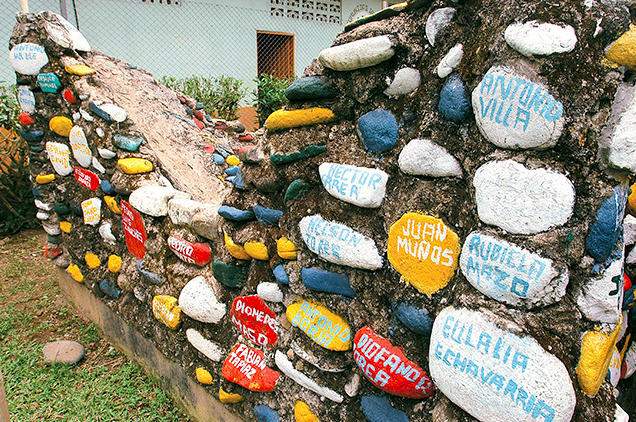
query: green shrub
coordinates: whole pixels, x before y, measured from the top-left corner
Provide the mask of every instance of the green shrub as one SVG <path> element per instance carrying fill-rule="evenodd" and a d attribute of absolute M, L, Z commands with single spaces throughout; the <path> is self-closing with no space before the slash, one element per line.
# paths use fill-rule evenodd
<path fill-rule="evenodd" d="M 264 73 L 260 75 L 261 76 L 253 81 L 257 83 L 257 89 L 252 91 L 255 100 L 253 106 L 256 108 L 260 127 L 263 126 L 268 116 L 275 111 L 281 108 L 289 102 L 285 95 L 285 91 L 294 78 L 280 78 Z"/>
<path fill-rule="evenodd" d="M 19 107 L 16 100 L 17 90 L 15 86 L 7 86 L 4 81 L 0 81 L 0 126 L 2 126 L 8 130 L 19 130 L 19 123 L 18 119 L 19 111 Z"/>

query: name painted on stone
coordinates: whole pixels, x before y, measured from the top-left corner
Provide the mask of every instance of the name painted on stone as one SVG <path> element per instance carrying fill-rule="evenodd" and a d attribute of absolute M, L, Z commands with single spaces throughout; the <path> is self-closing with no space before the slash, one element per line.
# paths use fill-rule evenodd
<path fill-rule="evenodd" d="M 177 303 L 177 299 L 171 296 L 163 295 L 153 297 L 152 306 L 153 313 L 156 319 L 162 322 L 171 329 L 176 330 L 181 322 L 181 311 Z"/>
<path fill-rule="evenodd" d="M 35 107 L 36 103 L 34 95 L 31 90 L 27 86 L 21 85 L 18 89 L 18 100 L 22 111 L 29 113 L 35 111 Z"/>
<path fill-rule="evenodd" d="M 99 177 L 94 173 L 88 170 L 82 169 L 74 166 L 74 175 L 77 181 L 83 186 L 95 192 L 100 183 Z"/>
<path fill-rule="evenodd" d="M 101 198 L 92 198 L 82 202 L 81 206 L 84 218 L 84 224 L 96 226 L 98 224 L 101 218 Z"/>
<path fill-rule="evenodd" d="M 143 221 L 141 214 L 137 211 L 126 201 L 122 200 L 120 203 L 120 208 L 126 243 L 128 250 L 139 259 L 143 259 L 145 255 L 145 242 L 147 238 Z"/>
<path fill-rule="evenodd" d="M 49 62 L 44 47 L 33 43 L 22 43 L 14 46 L 10 52 L 10 63 L 16 72 L 28 75 L 36 75 L 43 66 Z"/>
<path fill-rule="evenodd" d="M 208 263 L 211 257 L 211 250 L 208 244 L 200 243 L 192 243 L 174 236 L 170 236 L 167 240 L 167 243 L 171 250 L 183 261 L 192 264 L 202 266 Z"/>
<path fill-rule="evenodd" d="M 43 92 L 50 93 L 56 93 L 61 86 L 61 83 L 58 77 L 53 73 L 44 73 L 42 74 L 38 74 L 37 81 L 38 85 Z"/>
<path fill-rule="evenodd" d="M 70 151 L 67 145 L 56 142 L 46 142 L 46 149 L 48 157 L 56 172 L 62 176 L 69 175 L 73 170 L 70 164 Z"/>
<path fill-rule="evenodd" d="M 379 207 L 385 195 L 386 185 L 389 176 L 384 172 L 380 170 L 335 163 L 322 163 L 319 168 L 319 172 L 323 186 L 333 196 L 346 202 L 363 207 L 372 208 Z"/>
<path fill-rule="evenodd" d="M 243 344 L 238 343 L 232 350 L 224 362 L 222 370 L 222 376 L 227 380 L 238 384 L 250 390 L 255 391 L 265 392 L 273 390 L 281 374 L 267 367 L 265 363 L 264 354 L 261 350 L 250 348 Z"/>
<path fill-rule="evenodd" d="M 265 303 L 263 299 L 258 296 L 252 296 L 238 297 L 234 299 L 230 313 L 232 321 L 243 335 L 256 344 L 263 346 L 270 346 L 275 344 L 278 338 L 276 315 Z"/>
<path fill-rule="evenodd" d="M 316 343 L 321 346 L 330 350 L 339 351 L 351 350 L 351 333 L 349 325 L 340 317 L 321 305 L 310 301 L 301 300 L 291 304 L 287 307 L 286 314 L 292 325 L 299 328 Z"/>
<path fill-rule="evenodd" d="M 92 153 L 88 145 L 86 136 L 83 130 L 80 126 L 74 126 L 71 130 L 69 134 L 69 143 L 70 143 L 74 158 L 78 161 L 78 163 L 84 167 L 88 167 L 91 163 Z"/>

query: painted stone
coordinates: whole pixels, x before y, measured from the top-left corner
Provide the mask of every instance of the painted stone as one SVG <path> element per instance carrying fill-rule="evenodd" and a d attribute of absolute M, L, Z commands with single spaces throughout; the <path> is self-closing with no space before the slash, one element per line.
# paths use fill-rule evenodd
<path fill-rule="evenodd" d="M 607 49 L 606 54 L 607 59 L 619 64 L 631 67 L 636 67 L 636 54 L 634 47 L 636 44 L 636 28 L 632 26 L 628 31 L 623 34 Z"/>
<path fill-rule="evenodd" d="M 172 223 L 176 225 L 188 225 L 191 223 L 192 219 L 200 210 L 204 208 L 204 204 L 200 202 L 189 199 L 181 198 L 173 198 L 168 201 L 168 215 Z"/>
<path fill-rule="evenodd" d="M 237 166 L 241 163 L 240 162 L 239 158 L 234 155 L 228 155 L 228 156 L 226 159 L 226 163 L 231 166 Z"/>
<path fill-rule="evenodd" d="M 46 174 L 44 175 L 37 175 L 36 178 L 36 183 L 41 184 L 47 184 L 55 180 L 55 175 L 53 174 Z"/>
<path fill-rule="evenodd" d="M 289 285 L 290 280 L 288 275 L 283 265 L 282 264 L 275 267 L 274 267 L 272 271 L 277 282 L 281 284 Z"/>
<path fill-rule="evenodd" d="M 247 278 L 249 270 L 249 266 L 243 265 L 233 265 L 224 263 L 221 259 L 215 257 L 213 264 L 213 274 L 216 280 L 228 287 L 240 287 L 243 285 Z"/>
<path fill-rule="evenodd" d="M 56 247 L 56 245 L 47 242 L 45 245 L 44 256 L 49 259 L 53 259 L 58 257 L 63 254 L 63 249 L 59 247 Z"/>
<path fill-rule="evenodd" d="M 434 321 L 429 351 L 429 369 L 436 387 L 453 402 L 480 421 L 511 421 L 536 422 L 540 417 L 555 422 L 570 422 L 576 403 L 576 396 L 567 370 L 562 362 L 553 355 L 545 351 L 532 336 L 521 336 L 498 327 L 506 326 L 518 333 L 522 330 L 511 321 L 495 321 L 485 314 L 472 310 L 447 307 L 440 312 Z"/>
<path fill-rule="evenodd" d="M 616 388 L 620 379 L 622 361 L 621 360 L 621 355 L 615 345 L 612 351 L 612 355 L 606 376 L 606 378 L 614 388 Z"/>
<path fill-rule="evenodd" d="M 286 316 L 292 325 L 300 329 L 315 342 L 319 345 L 329 350 L 338 351 L 346 351 L 351 349 L 351 331 L 347 322 L 341 317 L 337 315 L 322 305 L 315 302 L 301 299 L 292 303 L 287 307 Z"/>
<path fill-rule="evenodd" d="M 130 175 L 147 173 L 153 170 L 153 166 L 152 162 L 146 159 L 136 158 L 123 158 L 118 160 L 118 166 L 121 171 L 125 173 Z"/>
<path fill-rule="evenodd" d="M 211 258 L 211 249 L 208 243 L 192 243 L 174 236 L 168 236 L 167 243 L 170 249 L 183 261 L 187 263 L 203 266 L 209 263 Z"/>
<path fill-rule="evenodd" d="M 222 359 L 223 354 L 223 350 L 215 343 L 207 339 L 198 331 L 194 329 L 190 328 L 186 330 L 186 337 L 189 343 L 196 349 L 209 359 L 213 361 L 218 362 Z"/>
<path fill-rule="evenodd" d="M 457 123 L 462 123 L 470 118 L 472 114 L 472 109 L 470 97 L 459 75 L 455 74 L 448 78 L 441 89 L 438 107 L 439 111 L 445 119 Z"/>
<path fill-rule="evenodd" d="M 195 374 L 198 382 L 204 385 L 210 385 L 213 383 L 213 379 L 212 375 L 209 371 L 202 367 L 199 367 L 195 369 Z"/>
<path fill-rule="evenodd" d="M 344 399 L 343 396 L 328 388 L 320 386 L 320 385 L 306 375 L 295 369 L 291 361 L 280 350 L 276 350 L 275 355 L 275 361 L 278 368 L 287 376 L 303 387 L 308 389 L 337 403 L 341 403 Z"/>
<path fill-rule="evenodd" d="M 227 176 L 228 175 L 232 176 L 237 174 L 239 170 L 239 169 L 238 165 L 231 165 L 231 166 L 225 169 L 224 172 Z"/>
<path fill-rule="evenodd" d="M 583 336 L 581 344 L 581 356 L 576 368 L 577 378 L 582 391 L 586 394 L 594 397 L 598 392 L 605 379 L 612 356 L 612 352 L 615 346 L 620 332 L 621 324 L 619 324 L 612 330 L 606 330 L 598 329 L 586 332 Z"/>
<path fill-rule="evenodd" d="M 447 26 L 448 26 L 455 15 L 456 9 L 449 7 L 437 9 L 430 14 L 427 19 L 425 31 L 428 42 L 433 46 L 435 45 L 436 37 L 439 32 Z"/>
<path fill-rule="evenodd" d="M 99 282 L 99 287 L 102 292 L 111 298 L 116 299 L 121 295 L 121 291 L 117 285 L 107 280 L 103 280 Z"/>
<path fill-rule="evenodd" d="M 127 136 L 119 134 L 116 134 L 112 140 L 113 145 L 121 149 L 129 151 L 137 151 L 139 147 L 143 142 L 143 138 L 140 136 Z"/>
<path fill-rule="evenodd" d="M 145 243 L 147 237 L 143 221 L 141 214 L 137 211 L 126 201 L 123 200 L 120 202 L 121 206 L 121 212 L 123 227 L 127 248 L 132 254 L 141 260 L 145 255 Z"/>
<path fill-rule="evenodd" d="M 281 238 L 277 240 L 277 253 L 279 257 L 284 259 L 291 260 L 296 260 L 298 253 L 298 249 L 296 245 L 290 240 L 285 237 L 281 237 Z"/>
<path fill-rule="evenodd" d="M 377 109 L 361 116 L 358 120 L 357 129 L 366 149 L 372 152 L 377 153 L 387 152 L 395 147 L 398 136 L 398 125 L 395 117 L 390 111 L 382 109 Z"/>
<path fill-rule="evenodd" d="M 78 167 L 74 167 L 74 175 L 79 184 L 95 192 L 99 186 L 100 182 L 99 177 L 94 173 L 89 170 L 83 169 Z"/>
<path fill-rule="evenodd" d="M 87 266 L 91 269 L 95 269 L 101 265 L 101 261 L 97 255 L 91 253 L 87 253 L 85 256 L 85 262 Z"/>
<path fill-rule="evenodd" d="M 243 162 L 256 164 L 261 162 L 265 159 L 265 155 L 261 147 L 254 147 L 252 148 L 239 150 L 239 157 Z"/>
<path fill-rule="evenodd" d="M 218 165 L 221 165 L 225 163 L 225 158 L 221 155 L 217 153 L 213 153 L 213 158 L 214 162 Z"/>
<path fill-rule="evenodd" d="M 438 177 L 450 177 L 448 176 L 462 177 L 462 169 L 458 161 L 443 147 L 427 139 L 413 139 L 401 150 L 398 160 L 398 164 L 401 171 L 407 174 L 416 175 Z"/>
<path fill-rule="evenodd" d="M 281 422 L 278 416 L 278 412 L 275 411 L 266 405 L 258 405 L 254 407 L 254 414 L 258 422 Z"/>
<path fill-rule="evenodd" d="M 40 143 L 44 138 L 45 135 L 43 131 L 39 130 L 28 130 L 25 128 L 21 128 L 19 132 L 21 137 L 29 144 L 31 145 Z"/>
<path fill-rule="evenodd" d="M 602 262 L 608 259 L 612 251 L 622 232 L 622 220 L 627 202 L 629 189 L 625 186 L 615 186 L 613 195 L 602 204 L 597 213 L 595 222 L 591 227 L 588 235 L 586 239 L 586 250 L 597 262 Z"/>
<path fill-rule="evenodd" d="M 391 37 L 387 35 L 383 35 L 369 38 L 362 39 L 337 46 L 328 48 L 321 51 L 318 58 L 321 64 L 330 69 L 338 71 L 349 71 L 374 66 L 389 59 L 395 54 L 394 43 Z"/>
<path fill-rule="evenodd" d="M 304 348 L 297 340 L 293 340 L 288 351 L 288 357 L 295 356 L 309 363 L 321 371 L 335 373 L 340 373 L 345 371 L 348 369 L 344 363 L 330 362 L 318 356 L 317 355 L 312 348 Z M 285 318 L 285 322 L 290 322 Z"/>
<path fill-rule="evenodd" d="M 410 330 L 428 339 L 430 336 L 432 328 L 433 320 L 430 314 L 426 309 L 412 305 L 406 302 L 392 304 L 395 316 Z"/>
<path fill-rule="evenodd" d="M 301 271 L 301 275 L 304 285 L 309 289 L 321 291 L 329 293 L 338 294 L 350 297 L 356 297 L 356 292 L 350 287 L 349 278 L 344 274 L 340 274 L 327 271 L 317 268 L 303 268 Z"/>
<path fill-rule="evenodd" d="M 96 170 L 102 174 L 106 174 L 106 170 L 97 159 L 96 157 L 92 157 L 91 162 L 91 163 Z"/>
<path fill-rule="evenodd" d="M 114 197 L 105 195 L 107 196 L 104 196 L 104 201 L 111 212 L 118 215 L 122 213 Z"/>
<path fill-rule="evenodd" d="M 236 244 L 224 231 L 224 236 L 225 244 L 226 248 L 230 254 L 235 258 L 241 260 L 251 260 L 251 256 L 247 253 L 242 245 Z"/>
<path fill-rule="evenodd" d="M 136 209 L 145 214 L 155 217 L 159 217 L 168 215 L 168 203 L 171 199 L 176 198 L 191 199 L 191 195 L 173 188 L 156 185 L 151 186 L 144 186 L 137 189 L 130 194 L 129 199 L 129 203 Z"/>
<path fill-rule="evenodd" d="M 401 96 L 409 94 L 419 87 L 421 80 L 421 78 L 419 70 L 414 68 L 402 68 L 396 72 L 393 80 L 387 89 L 384 90 L 384 94 L 388 96 Z"/>
<path fill-rule="evenodd" d="M 265 123 L 267 130 L 272 132 L 291 128 L 331 122 L 337 119 L 332 110 L 325 108 L 313 107 L 308 109 L 288 110 L 278 110 L 269 115 Z"/>
<path fill-rule="evenodd" d="M 260 282 L 257 287 L 257 295 L 262 299 L 268 302 L 273 302 L 277 303 L 282 302 L 284 297 L 282 291 L 277 283 L 271 282 Z"/>
<path fill-rule="evenodd" d="M 49 365 L 56 364 L 67 364 L 74 365 L 80 362 L 85 357 L 85 349 L 81 344 L 74 341 L 64 340 L 60 340 L 48 343 L 43 348 L 44 363 Z"/>
<path fill-rule="evenodd" d="M 365 326 L 356 333 L 353 346 L 353 355 L 357 365 L 372 384 L 387 393 L 403 397 L 418 399 L 430 396 L 434 390 L 433 383 L 421 367 L 407 358 L 399 347 L 392 345 L 390 341 L 376 334 L 370 327 Z"/>
<path fill-rule="evenodd" d="M 482 232 L 473 232 L 465 239 L 460 258 L 460 267 L 463 274 L 466 278 L 477 290 L 494 299 L 510 305 L 528 307 L 546 306 L 558 302 L 565 295 L 567 285 L 569 281 L 569 273 L 566 267 L 558 265 L 551 260 L 493 235 Z"/>
<path fill-rule="evenodd" d="M 62 176 L 66 176 L 73 172 L 73 168 L 70 164 L 70 151 L 67 145 L 56 142 L 46 142 L 46 151 L 49 159 L 54 169 L 58 174 Z"/>
<path fill-rule="evenodd" d="M 265 346 L 269 347 L 274 345 L 278 339 L 277 328 L 276 314 L 267 306 L 262 298 L 253 295 L 251 296 L 239 296 L 234 299 L 230 312 L 231 320 L 241 333 L 252 342 L 260 346 Z"/>
<path fill-rule="evenodd" d="M 98 147 L 97 149 L 100 156 L 105 159 L 111 159 L 117 156 L 116 152 L 113 151 L 105 148 L 100 148 Z"/>
<path fill-rule="evenodd" d="M 78 266 L 74 264 L 70 264 L 67 268 L 66 270 L 71 276 L 74 280 L 80 283 L 84 281 L 84 277 L 81 271 Z"/>
<path fill-rule="evenodd" d="M 254 215 L 252 211 L 248 210 L 242 210 L 226 205 L 221 205 L 217 211 L 220 216 L 228 220 L 240 222 L 249 221 L 254 220 Z"/>
<path fill-rule="evenodd" d="M 155 318 L 173 330 L 177 330 L 181 322 L 181 311 L 177 303 L 177 298 L 165 295 L 156 295 L 152 301 L 152 308 Z"/>
<path fill-rule="evenodd" d="M 388 6 L 374 13 L 367 14 L 353 21 L 346 24 L 345 27 L 344 32 L 348 32 L 360 26 L 371 22 L 375 22 L 383 20 L 397 15 L 404 10 L 407 6 L 407 2 L 403 2 Z"/>
<path fill-rule="evenodd" d="M 28 86 L 21 85 L 18 89 L 18 100 L 21 110 L 28 113 L 31 113 L 35 111 L 35 104 L 36 106 L 35 98 L 33 93 Z"/>
<path fill-rule="evenodd" d="M 515 23 L 508 26 L 504 33 L 504 38 L 510 47 L 527 57 L 542 56 L 558 53 L 566 53 L 571 51 L 575 48 L 577 41 L 576 33 L 573 27 L 569 25 L 561 24 L 544 23 L 535 20 L 523 23 Z"/>
<path fill-rule="evenodd" d="M 116 255 L 110 255 L 108 259 L 108 261 L 107 266 L 109 271 L 113 273 L 117 273 L 120 271 L 122 264 L 122 258 Z"/>
<path fill-rule="evenodd" d="M 237 393 L 231 393 L 225 392 L 220 386 L 219 388 L 219 400 L 221 403 L 228 404 L 232 404 L 240 402 L 244 400 L 243 396 Z"/>
<path fill-rule="evenodd" d="M 68 74 L 80 76 L 85 76 L 95 74 L 96 72 L 95 70 L 85 65 L 72 65 L 68 66 L 65 66 L 65 70 Z"/>
<path fill-rule="evenodd" d="M 278 165 L 283 164 L 287 164 L 302 160 L 316 156 L 326 151 L 326 145 L 312 145 L 301 149 L 301 151 L 291 153 L 286 155 L 282 154 L 274 154 L 270 156 L 270 161 L 274 164 Z"/>
<path fill-rule="evenodd" d="M 219 301 L 214 291 L 203 276 L 197 276 L 188 282 L 181 291 L 179 298 L 179 306 L 184 313 L 195 320 L 206 323 L 217 323 L 226 315 L 226 305 Z"/>
<path fill-rule="evenodd" d="M 405 412 L 399 410 L 394 408 L 386 396 L 370 396 L 368 395 L 361 398 L 361 407 L 364 415 L 369 422 L 410 422 Z"/>
<path fill-rule="evenodd" d="M 80 108 L 79 111 L 80 117 L 89 122 L 93 122 L 94 120 L 93 116 L 91 115 L 86 111 L 82 108 Z M 101 138 L 103 138 L 105 134 L 103 129 L 101 127 L 97 127 L 96 129 L 95 127 L 95 133 Z"/>
<path fill-rule="evenodd" d="M 253 208 L 254 215 L 258 221 L 264 224 L 269 225 L 277 225 L 279 221 L 283 214 L 283 211 L 278 210 L 264 207 L 257 204 Z"/>
<path fill-rule="evenodd" d="M 45 22 L 45 27 L 51 39 L 63 48 L 71 48 L 75 50 L 88 52 L 92 51 L 90 45 L 84 36 L 69 22 L 65 18 L 58 14 L 52 13 L 56 20 L 49 20 Z"/>
<path fill-rule="evenodd" d="M 463 44 L 457 44 L 449 50 L 447 54 L 441 60 L 436 69 L 437 74 L 440 78 L 444 78 L 451 74 L 454 69 L 459 65 L 463 56 Z"/>
<path fill-rule="evenodd" d="M 625 352 L 623 361 L 626 367 L 626 371 L 623 377 L 626 379 L 632 376 L 636 371 L 636 342 L 632 342 L 632 343 L 628 350 Z"/>
<path fill-rule="evenodd" d="M 83 214 L 84 224 L 89 225 L 96 226 L 99 222 L 101 218 L 101 198 L 92 198 L 87 200 L 86 200 L 81 203 L 81 209 Z"/>
<path fill-rule="evenodd" d="M 56 74 L 52 73 L 41 73 L 43 74 L 38 74 L 37 79 L 37 83 L 40 88 L 43 92 L 50 93 L 57 93 L 62 85 L 59 79 Z"/>
<path fill-rule="evenodd" d="M 64 100 L 70 104 L 75 104 L 78 102 L 74 95 L 72 90 L 67 88 L 65 89 L 64 89 L 62 93 L 62 98 L 63 96 Z"/>
<path fill-rule="evenodd" d="M 636 172 L 636 144 L 634 140 L 634 126 L 636 123 L 636 91 L 631 83 L 622 82 L 617 87 L 610 115 L 606 122 L 602 132 L 602 136 L 598 143 L 609 145 L 609 154 L 608 158 L 610 166 L 620 169 L 625 169 L 632 173 Z M 636 30 L 630 30 L 636 35 Z"/>
<path fill-rule="evenodd" d="M 40 220 L 48 220 L 50 217 L 51 216 L 47 213 L 43 211 L 38 211 L 36 214 L 36 218 Z"/>
<path fill-rule="evenodd" d="M 23 126 L 27 126 L 32 124 L 35 123 L 35 120 L 29 113 L 25 112 L 21 112 L 18 117 L 19 123 Z"/>
<path fill-rule="evenodd" d="M 294 179 L 287 188 L 284 197 L 284 203 L 286 207 L 290 207 L 292 203 L 298 199 L 302 198 L 306 192 L 309 188 L 309 185 L 303 182 L 302 179 Z"/>
<path fill-rule="evenodd" d="M 329 82 L 327 78 L 320 76 L 310 76 L 308 77 L 303 77 L 291 82 L 287 89 L 285 91 L 285 96 L 291 101 L 297 101 L 321 99 L 330 98 L 335 96 L 336 92 Z"/>
<path fill-rule="evenodd" d="M 61 234 L 61 230 L 58 224 L 48 221 L 42 221 L 42 227 L 47 234 L 52 236 L 56 236 Z"/>
<path fill-rule="evenodd" d="M 59 135 L 64 137 L 68 137 L 73 127 L 73 122 L 69 118 L 62 116 L 56 116 L 51 118 L 49 122 L 49 129 L 55 133 Z"/>
<path fill-rule="evenodd" d="M 231 352 L 225 360 L 222 370 L 222 375 L 226 380 L 237 384 L 252 391 L 263 392 L 273 391 L 280 376 L 279 372 L 273 370 L 266 366 L 263 351 L 256 349 L 250 348 L 240 343 L 235 345 Z"/>
<path fill-rule="evenodd" d="M 346 202 L 365 208 L 377 208 L 382 204 L 386 191 L 386 186 L 389 176 L 382 170 L 335 163 L 322 163 L 319 167 L 319 172 L 322 184 L 330 195 Z"/>
<path fill-rule="evenodd" d="M 623 295 L 623 273 L 624 257 L 621 246 L 617 253 L 621 255 L 616 259 L 604 270 L 599 275 L 592 277 L 583 284 L 581 291 L 577 299 L 577 305 L 585 317 L 592 321 L 615 324 L 620 321 L 622 311 Z"/>
<path fill-rule="evenodd" d="M 42 67 L 47 64 L 49 60 L 44 48 L 38 44 L 26 42 L 28 43 L 21 43 L 16 45 L 10 50 L 9 57 L 10 64 L 16 72 L 25 75 L 37 75 Z"/>
<path fill-rule="evenodd" d="M 458 236 L 439 219 L 415 213 L 409 213 L 404 215 L 395 223 L 391 227 L 388 240 L 387 253 L 389 261 L 395 270 L 401 274 L 403 280 L 412 285 L 421 293 L 429 295 L 446 286 L 454 274 L 458 264 L 459 244 Z"/>
<path fill-rule="evenodd" d="M 269 260 L 269 254 L 266 245 L 261 242 L 255 241 L 250 241 L 244 243 L 243 247 L 246 253 L 252 258 L 259 260 Z"/>
<path fill-rule="evenodd" d="M 512 149 L 546 149 L 555 146 L 561 134 L 565 120 L 563 104 L 553 97 L 546 86 L 530 77 L 519 73 L 511 68 L 496 66 L 489 69 L 482 80 L 472 92 L 472 105 L 479 130 L 486 139 L 498 147 Z"/>
<path fill-rule="evenodd" d="M 566 176 L 555 171 L 544 169 L 529 170 L 523 165 L 512 160 L 492 161 L 483 165 L 476 171 L 473 181 L 473 185 L 475 189 L 475 199 L 480 220 L 487 224 L 495 225 L 511 233 L 518 234 L 532 234 L 541 232 L 566 223 L 572 214 L 575 198 L 575 193 L 573 184 Z"/>
<path fill-rule="evenodd" d="M 137 272 L 142 276 L 144 280 L 156 285 L 163 285 L 164 281 L 163 277 L 159 274 L 148 271 L 143 268 L 144 259 L 140 259 L 135 265 Z"/>
<path fill-rule="evenodd" d="M 320 420 L 311 410 L 307 404 L 303 401 L 297 401 L 294 407 L 294 418 L 296 422 L 320 422 Z"/>

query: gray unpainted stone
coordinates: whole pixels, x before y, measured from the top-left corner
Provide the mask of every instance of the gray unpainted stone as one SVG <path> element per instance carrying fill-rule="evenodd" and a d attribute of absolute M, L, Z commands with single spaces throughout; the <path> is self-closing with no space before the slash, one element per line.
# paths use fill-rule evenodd
<path fill-rule="evenodd" d="M 80 362 L 83 358 L 85 354 L 85 349 L 81 344 L 74 341 L 63 340 L 47 343 L 43 348 L 44 362 L 49 365 L 54 364 L 69 364 L 74 365 Z"/>

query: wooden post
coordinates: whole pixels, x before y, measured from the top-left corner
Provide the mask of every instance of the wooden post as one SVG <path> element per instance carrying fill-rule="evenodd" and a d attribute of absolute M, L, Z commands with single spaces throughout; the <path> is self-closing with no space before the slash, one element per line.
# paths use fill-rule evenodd
<path fill-rule="evenodd" d="M 6 397 L 4 387 L 2 375 L 2 374 L 0 370 L 0 422 L 10 422 Z"/>
<path fill-rule="evenodd" d="M 29 13 L 28 0 L 20 0 L 21 8 L 23 13 Z"/>

